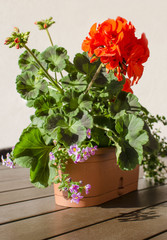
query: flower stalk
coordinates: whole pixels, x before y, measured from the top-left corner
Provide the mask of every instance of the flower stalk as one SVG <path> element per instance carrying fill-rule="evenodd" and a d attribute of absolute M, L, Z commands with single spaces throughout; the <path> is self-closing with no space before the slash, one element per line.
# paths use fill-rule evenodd
<path fill-rule="evenodd" d="M 24 45 L 25 48 L 32 56 L 42 69 L 44 71 L 45 75 L 54 85 L 58 91 L 63 92 L 62 88 L 59 86 L 56 80 L 54 81 L 50 75 L 47 71 L 42 65 L 40 62 L 33 53 L 28 47 L 27 45 Z"/>
<path fill-rule="evenodd" d="M 85 94 L 89 91 L 91 87 L 97 78 L 103 66 L 103 64 L 101 63 L 98 68 L 92 79 L 87 88 L 85 92 Z"/>
<path fill-rule="evenodd" d="M 48 36 L 52 46 L 54 46 L 51 36 L 48 30 L 48 28 L 44 29 L 46 30 Z"/>

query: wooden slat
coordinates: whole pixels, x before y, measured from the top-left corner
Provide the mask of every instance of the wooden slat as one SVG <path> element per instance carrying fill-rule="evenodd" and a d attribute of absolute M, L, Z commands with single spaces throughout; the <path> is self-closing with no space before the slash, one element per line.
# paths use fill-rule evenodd
<path fill-rule="evenodd" d="M 29 179 L 29 169 L 27 168 L 22 168 L 18 167 L 20 168 L 11 169 L 6 167 L 6 169 L 1 171 L 0 172 L 0 183 L 2 180 L 2 182 L 15 180 L 20 179 L 25 179 L 25 178 Z"/>
<path fill-rule="evenodd" d="M 155 234 L 158 236 L 154 236 L 150 238 L 149 239 L 152 240 L 150 239 L 155 240 L 167 240 L 167 229 L 166 231 L 158 234 Z M 147 240 L 148 240 L 148 239 L 144 239 Z"/>
<path fill-rule="evenodd" d="M 137 212 L 134 212 L 130 214 L 126 214 L 122 216 L 103 223 L 94 225 L 87 228 L 84 228 L 62 236 L 54 238 L 52 239 L 63 240 L 85 240 L 89 235 L 89 239 L 118 240 L 122 239 L 126 240 L 143 239 L 147 238 L 152 235 L 157 233 L 157 231 L 164 231 L 167 227 L 167 203 L 164 203 L 157 206 L 148 208 Z"/>
<path fill-rule="evenodd" d="M 0 224 L 15 221 L 21 219 L 28 218 L 34 216 L 41 215 L 47 213 L 56 211 L 61 210 L 66 208 L 55 204 L 55 200 L 53 195 L 52 197 L 48 197 L 37 199 L 36 199 L 29 201 L 12 204 L 1 207 L 0 208 Z"/>
<path fill-rule="evenodd" d="M 65 233 L 79 229 L 83 227 L 89 227 L 92 225 L 106 221 L 109 221 L 123 214 L 131 213 L 131 212 L 163 202 L 167 200 L 167 195 L 163 194 L 167 190 L 167 186 L 160 186 L 160 187 L 143 190 L 140 191 L 136 191 L 104 204 L 96 207 L 73 209 L 75 208 L 64 209 L 66 210 L 51 213 L 18 221 L 7 224 L 1 225 L 1 235 L 2 239 L 6 237 L 6 239 L 22 239 L 24 232 L 24 240 L 28 239 L 35 240 L 48 238 L 52 236 L 58 236 Z M 164 220 L 163 216 L 161 220 Z M 129 231 L 126 229 L 127 233 Z"/>
<path fill-rule="evenodd" d="M 0 182 L 0 195 L 2 191 L 3 192 L 4 192 L 16 190 L 26 188 L 31 188 L 35 186 L 30 182 L 30 180 L 26 178 L 24 179 L 20 179 L 9 181 Z"/>
<path fill-rule="evenodd" d="M 0 206 L 3 205 L 19 202 L 44 197 L 54 195 L 53 187 L 52 186 L 44 189 L 40 189 L 33 187 L 34 188 L 21 189 L 13 191 L 5 192 L 0 193 Z"/>

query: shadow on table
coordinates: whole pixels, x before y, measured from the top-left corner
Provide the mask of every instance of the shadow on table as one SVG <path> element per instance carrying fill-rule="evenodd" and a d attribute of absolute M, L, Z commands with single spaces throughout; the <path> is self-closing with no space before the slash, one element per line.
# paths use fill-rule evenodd
<path fill-rule="evenodd" d="M 142 190 L 143 191 L 137 190 L 139 191 L 134 191 L 125 195 L 121 196 L 120 197 L 99 205 L 99 207 L 104 208 L 131 208 L 146 207 L 154 205 L 158 203 L 159 202 L 163 202 L 164 194 L 164 189 L 161 189 L 163 185 L 162 186 L 156 187 L 151 188 Z"/>
<path fill-rule="evenodd" d="M 132 213 L 128 213 L 124 216 L 119 217 L 118 220 L 120 222 L 126 222 L 141 221 L 154 219 L 159 217 L 161 216 L 157 214 L 155 210 L 151 209 L 152 210 L 148 209 L 147 210 L 134 212 Z"/>

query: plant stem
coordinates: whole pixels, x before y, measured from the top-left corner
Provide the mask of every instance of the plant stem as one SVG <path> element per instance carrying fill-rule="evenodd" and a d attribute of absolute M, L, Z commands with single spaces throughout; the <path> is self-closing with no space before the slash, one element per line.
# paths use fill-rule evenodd
<path fill-rule="evenodd" d="M 63 79 L 63 75 L 61 71 L 60 74 Z"/>
<path fill-rule="evenodd" d="M 92 79 L 87 88 L 85 92 L 85 94 L 88 92 L 95 81 L 98 76 L 100 72 L 102 67 L 103 67 L 103 64 L 101 63 L 98 68 Z"/>
<path fill-rule="evenodd" d="M 113 130 L 110 129 L 105 127 L 102 127 L 96 124 L 94 124 L 95 127 L 101 129 L 105 131 L 112 132 L 112 137 L 110 136 L 108 136 L 111 140 L 115 142 L 116 138 L 118 143 L 118 138 Z"/>
<path fill-rule="evenodd" d="M 56 80 L 54 81 L 47 71 L 42 65 L 40 62 L 30 49 L 25 45 L 24 44 L 25 49 L 30 53 L 37 63 L 42 69 L 44 72 L 46 77 L 55 85 L 56 89 L 60 91 L 61 92 L 63 92 L 62 88 L 59 86 Z"/>
<path fill-rule="evenodd" d="M 46 27 L 46 31 L 50 41 L 52 46 L 54 46 L 53 43 L 52 39 L 49 32 L 47 28 Z"/>
<path fill-rule="evenodd" d="M 52 46 L 54 46 L 53 43 L 51 36 L 48 30 L 48 28 L 46 28 L 46 31 Z M 63 75 L 61 71 L 60 73 L 62 78 L 63 78 Z M 56 81 L 57 79 L 57 77 L 55 72 Z"/>

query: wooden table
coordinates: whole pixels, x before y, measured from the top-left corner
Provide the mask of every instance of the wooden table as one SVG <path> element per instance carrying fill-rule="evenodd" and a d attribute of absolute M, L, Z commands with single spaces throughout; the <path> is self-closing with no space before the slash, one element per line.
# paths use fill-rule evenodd
<path fill-rule="evenodd" d="M 155 186 L 151 185 L 145 180 L 140 177 L 139 184 L 139 190 L 120 197 L 104 204 L 98 206 L 86 208 L 68 208 L 55 205 L 53 187 L 45 189 L 35 189 L 29 182 L 29 170 L 20 168 L 12 169 L 0 165 L 0 240 L 31 240 L 46 239 L 69 240 L 125 240 L 147 239 L 160 240 L 167 240 L 167 185 Z"/>

